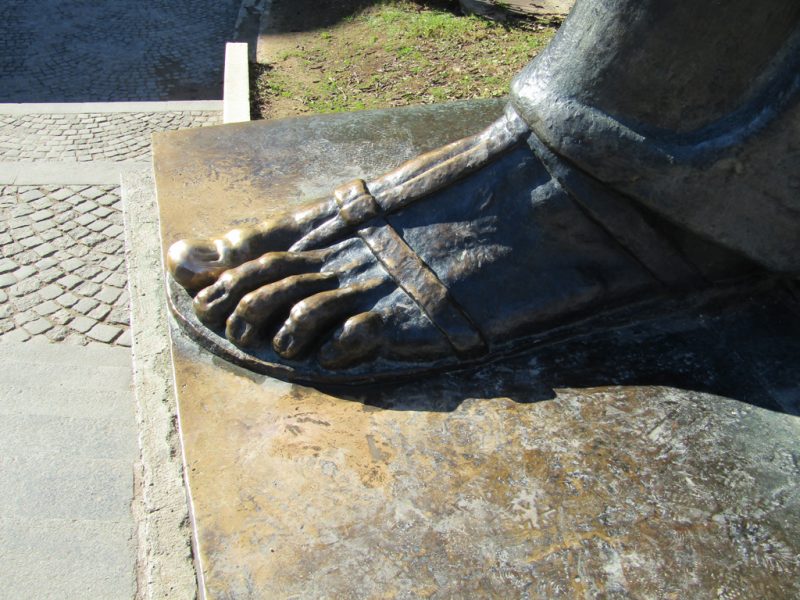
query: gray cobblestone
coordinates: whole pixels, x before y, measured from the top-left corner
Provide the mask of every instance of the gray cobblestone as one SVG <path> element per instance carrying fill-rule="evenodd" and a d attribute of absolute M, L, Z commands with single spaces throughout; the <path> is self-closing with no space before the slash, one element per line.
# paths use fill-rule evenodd
<path fill-rule="evenodd" d="M 18 341 L 37 339 L 85 345 L 99 342 L 126 345 L 128 326 L 128 296 L 123 254 L 120 200 L 116 186 L 0 186 L 0 221 L 9 231 L 9 242 L 0 245 L 0 330 L 3 339 Z M 94 232 L 74 224 L 84 214 L 103 226 Z M 32 228 L 39 223 L 47 222 L 52 236 L 47 240 Z M 82 213 L 78 210 L 83 207 L 89 209 Z"/>
<path fill-rule="evenodd" d="M 233 35 L 240 0 L 151 0 L 147 2 L 89 2 L 78 0 L 40 0 L 32 12 L 30 3 L 23 0 L 3 0 L 3 16 L 0 23 L 0 102 L 63 102 L 196 99 L 219 98 L 221 92 L 224 43 Z"/>
<path fill-rule="evenodd" d="M 221 113 L 217 111 L 185 111 L 179 112 L 127 113 L 111 113 L 106 117 L 100 113 L 55 115 L 56 114 L 0 115 L 0 160 L 9 161 L 33 160 L 64 161 L 89 160 L 120 161 L 148 158 L 150 153 L 150 138 L 153 132 L 219 124 L 221 120 Z M 79 120 L 85 117 L 95 121 L 102 116 L 105 120 L 96 123 L 97 127 L 92 130 L 88 139 L 80 137 L 85 133 Z M 49 210 L 38 210 L 33 220 L 42 220 L 52 215 Z M 32 193 L 25 200 L 36 199 Z M 92 198 L 98 198 L 103 194 L 97 194 Z M 65 118 L 59 121 L 56 117 Z"/>
<path fill-rule="evenodd" d="M 87 334 L 91 338 L 100 342 L 109 343 L 119 336 L 122 330 L 118 327 L 114 327 L 97 322 Z"/>

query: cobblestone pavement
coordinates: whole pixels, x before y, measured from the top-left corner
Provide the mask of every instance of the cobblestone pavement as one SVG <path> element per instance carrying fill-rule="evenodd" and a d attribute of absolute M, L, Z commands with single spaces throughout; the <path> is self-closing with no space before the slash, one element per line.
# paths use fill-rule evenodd
<path fill-rule="evenodd" d="M 92 341 L 130 347 L 127 282 L 124 258 L 124 234 L 118 186 L 5 186 L 0 188 L 0 329 L 0 340 L 16 342 L 37 339 L 85 345 Z"/>
<path fill-rule="evenodd" d="M 151 132 L 217 124 L 221 122 L 220 111 L 177 111 L 175 112 L 95 113 L 64 114 L 52 113 L 16 114 L 0 114 L 0 161 L 30 160 L 79 161 L 103 160 L 116 161 L 135 159 L 149 156 Z"/>
<path fill-rule="evenodd" d="M 128 0 L 41 0 L 33 4 L 27 0 L 2 0 L 0 14 L 0 102 L 62 102 L 221 99 L 225 43 L 232 37 L 241 0 L 144 0 L 135 2 Z"/>

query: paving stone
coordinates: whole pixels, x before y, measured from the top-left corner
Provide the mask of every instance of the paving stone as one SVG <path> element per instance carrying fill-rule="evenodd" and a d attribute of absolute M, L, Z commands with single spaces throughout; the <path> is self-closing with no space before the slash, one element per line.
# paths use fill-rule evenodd
<path fill-rule="evenodd" d="M 99 219 L 87 227 L 96 233 L 103 232 L 107 236 L 112 235 L 105 231 L 115 226 L 103 219 Z"/>
<path fill-rule="evenodd" d="M 27 296 L 37 291 L 41 285 L 37 278 L 33 277 L 30 277 L 15 284 L 7 289 L 8 293 L 13 296 Z"/>
<path fill-rule="evenodd" d="M 108 239 L 100 243 L 95 246 L 95 249 L 103 253 L 111 255 L 119 254 L 123 247 L 123 243 L 121 241 L 114 239 Z M 103 236 L 107 235 L 107 230 L 103 232 Z M 117 226 L 112 226 L 107 229 L 110 229 Z"/>
<path fill-rule="evenodd" d="M 64 340 L 69 334 L 69 330 L 65 327 L 61 326 L 55 326 L 44 334 L 47 339 L 52 342 L 60 342 Z"/>
<path fill-rule="evenodd" d="M 100 323 L 97 323 L 91 330 L 87 332 L 87 336 L 101 342 L 108 343 L 114 340 L 122 331 L 120 328 L 114 327 Z"/>
<path fill-rule="evenodd" d="M 57 283 L 69 291 L 79 285 L 82 281 L 80 278 L 72 274 L 70 274 L 58 279 Z"/>
<path fill-rule="evenodd" d="M 105 319 L 107 315 L 111 312 L 111 307 L 104 304 L 101 304 L 89 312 L 88 316 L 99 321 Z"/>
<path fill-rule="evenodd" d="M 58 325 L 66 325 L 71 322 L 74 317 L 71 313 L 63 308 L 54 313 L 49 317 L 52 322 Z"/>
<path fill-rule="evenodd" d="M 30 225 L 30 220 L 22 217 L 11 219 L 8 223 L 9 227 L 13 229 L 19 229 L 31 226 Z"/>
<path fill-rule="evenodd" d="M 25 202 L 29 202 L 37 199 L 42 197 L 42 192 L 37 189 L 31 189 L 24 192 L 19 195 L 20 200 Z"/>
<path fill-rule="evenodd" d="M 48 210 L 38 210 L 30 215 L 30 219 L 37 222 L 42 221 L 49 219 L 54 216 L 52 212 Z"/>
<path fill-rule="evenodd" d="M 56 249 L 52 244 L 45 242 L 33 250 L 41 257 L 46 257 L 51 255 L 55 253 Z"/>
<path fill-rule="evenodd" d="M 31 336 L 23 329 L 19 328 L 8 332 L 4 334 L 0 337 L 0 341 L 9 343 L 22 342 L 28 341 Z"/>
<path fill-rule="evenodd" d="M 36 335 L 40 335 L 53 328 L 53 326 L 48 320 L 40 318 L 27 323 L 24 327 L 27 332 L 34 336 Z"/>
<path fill-rule="evenodd" d="M 60 188 L 51 193 L 50 196 L 54 201 L 60 201 L 64 200 L 73 195 L 74 192 L 69 188 L 65 187 L 64 188 Z"/>
<path fill-rule="evenodd" d="M 7 258 L 2 258 L 0 261 L 0 275 L 14 270 L 19 266 L 15 262 Z"/>
<path fill-rule="evenodd" d="M 12 298 L 10 304 L 12 304 L 15 311 L 19 312 L 23 312 L 33 308 L 40 300 L 37 294 L 29 294 L 18 297 Z"/>
<path fill-rule="evenodd" d="M 69 327 L 74 330 L 80 333 L 85 333 L 97 324 L 95 320 L 84 316 L 77 316 L 69 323 Z"/>
<path fill-rule="evenodd" d="M 99 292 L 102 288 L 99 284 L 88 281 L 85 281 L 75 289 L 75 292 L 85 297 L 89 297 L 93 296 Z"/>
<path fill-rule="evenodd" d="M 82 196 L 91 200 L 99 197 L 104 195 L 105 191 L 95 186 L 91 186 L 80 193 Z"/>
<path fill-rule="evenodd" d="M 87 338 L 81 334 L 75 333 L 69 333 L 62 341 L 63 343 L 69 345 L 85 346 L 88 342 Z"/>
<path fill-rule="evenodd" d="M 52 300 L 58 297 L 64 293 L 64 289 L 59 286 L 54 284 L 50 284 L 39 291 L 39 296 L 46 300 Z"/>
<path fill-rule="evenodd" d="M 23 325 L 35 319 L 35 317 L 30 313 L 26 311 L 24 312 L 19 312 L 13 315 L 12 319 L 18 327 Z"/>
<path fill-rule="evenodd" d="M 56 301 L 60 304 L 65 307 L 70 307 L 77 303 L 78 299 L 76 296 L 68 292 L 59 297 Z"/>
<path fill-rule="evenodd" d="M 34 268 L 26 265 L 21 267 L 12 273 L 18 280 L 23 280 L 35 274 L 38 271 Z"/>
<path fill-rule="evenodd" d="M 122 288 L 126 287 L 127 283 L 127 276 L 122 273 L 115 273 L 108 277 L 106 281 L 107 284 L 115 287 Z"/>
<path fill-rule="evenodd" d="M 71 308 L 76 312 L 82 314 L 88 314 L 93 308 L 97 306 L 97 301 L 89 298 L 82 298 Z M 84 284 L 79 288 L 79 292 L 83 288 L 86 284 Z"/>
<path fill-rule="evenodd" d="M 121 292 L 120 290 L 113 287 L 107 286 L 103 286 L 101 291 L 97 293 L 94 297 L 98 300 L 104 303 L 111 304 L 118 298 Z"/>
<path fill-rule="evenodd" d="M 49 300 L 36 306 L 35 310 L 39 315 L 46 316 L 56 312 L 56 311 L 60 309 L 60 306 L 51 300 Z"/>
<path fill-rule="evenodd" d="M 61 267 L 68 272 L 73 271 L 78 268 L 84 265 L 84 261 L 83 261 L 78 258 L 69 258 L 61 263 Z"/>
<path fill-rule="evenodd" d="M 115 303 L 115 307 L 121 307 L 127 309 L 129 304 L 129 295 L 126 287 L 118 298 Z"/>
<path fill-rule="evenodd" d="M 114 270 L 118 268 L 118 267 L 124 263 L 124 259 L 117 257 L 113 257 L 109 256 L 104 259 L 101 264 L 105 268 L 110 270 Z"/>
<path fill-rule="evenodd" d="M 16 277 L 9 273 L 0 274 L 0 288 L 8 287 L 14 285 L 17 281 Z"/>
<path fill-rule="evenodd" d="M 36 232 L 41 235 L 42 233 L 53 229 L 57 227 L 57 224 L 54 219 L 47 219 L 32 223 L 31 228 Z"/>
<path fill-rule="evenodd" d="M 100 206 L 91 213 L 97 217 L 102 218 L 114 213 L 112 210 L 104 206 Z"/>
<path fill-rule="evenodd" d="M 109 206 L 115 204 L 119 200 L 115 195 L 108 194 L 96 199 L 96 202 L 104 206 Z"/>
<path fill-rule="evenodd" d="M 85 201 L 80 204 L 76 205 L 74 208 L 77 212 L 82 213 L 87 213 L 97 208 L 96 204 L 90 201 Z M 94 218 L 91 219 L 94 220 Z"/>
<path fill-rule="evenodd" d="M 123 332 L 115 341 L 115 344 L 125 347 L 130 347 L 132 342 L 130 330 L 128 329 Z"/>
<path fill-rule="evenodd" d="M 39 261 L 35 263 L 35 267 L 41 271 L 51 268 L 57 265 L 57 261 L 50 257 L 46 257 L 48 258 L 43 258 Z"/>
<path fill-rule="evenodd" d="M 19 239 L 17 240 L 21 245 L 27 249 L 31 249 L 44 243 L 43 239 L 37 235 L 31 235 L 30 237 L 26 237 L 23 239 Z"/>
<path fill-rule="evenodd" d="M 46 270 L 41 272 L 40 272 L 38 276 L 40 280 L 46 283 L 51 283 L 57 279 L 62 276 L 63 272 L 59 269 L 55 268 L 50 268 Z"/>
<path fill-rule="evenodd" d="M 97 217 L 91 213 L 87 213 L 81 215 L 74 220 L 74 222 L 82 226 L 86 226 L 96 221 Z"/>

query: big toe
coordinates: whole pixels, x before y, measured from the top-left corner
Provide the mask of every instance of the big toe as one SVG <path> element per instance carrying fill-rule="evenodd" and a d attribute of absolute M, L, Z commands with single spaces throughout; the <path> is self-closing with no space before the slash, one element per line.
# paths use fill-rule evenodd
<path fill-rule="evenodd" d="M 167 256 L 167 266 L 174 279 L 185 288 L 190 291 L 195 291 L 211 284 L 229 267 L 228 248 L 222 240 L 210 240 L 186 239 L 174 243 L 169 249 Z"/>

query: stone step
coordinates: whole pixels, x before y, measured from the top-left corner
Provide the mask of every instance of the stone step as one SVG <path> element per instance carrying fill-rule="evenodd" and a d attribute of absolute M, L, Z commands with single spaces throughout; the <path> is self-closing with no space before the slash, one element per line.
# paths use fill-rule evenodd
<path fill-rule="evenodd" d="M 119 550 L 130 545 L 133 527 L 128 523 L 92 521 L 71 519 L 11 518 L 0 516 L 0 579 L 3 583 L 0 593 L 1 599 L 80 599 L 131 600 L 135 592 L 135 582 L 131 568 L 132 554 Z"/>
<path fill-rule="evenodd" d="M 50 519 L 55 518 L 126 523 L 132 526 L 130 505 L 133 492 L 133 462 L 130 458 L 109 460 L 96 458 L 47 456 L 7 456 L 3 453 L 0 464 L 0 517 L 7 518 L 22 517 L 30 519 Z"/>
<path fill-rule="evenodd" d="M 69 417 L 115 417 L 130 410 L 131 399 L 129 391 L 125 391 L 72 388 L 63 385 L 59 390 L 61 400 L 55 404 L 49 396 L 53 387 L 35 382 L 12 383 L 0 373 L 0 384 L 3 390 L 0 396 L 0 413 L 4 418 L 8 415 L 47 415 Z"/>
<path fill-rule="evenodd" d="M 130 355 L 129 349 L 100 346 L 88 347 L 30 342 L 25 344 L 0 343 L 0 491 L 0 598 L 133 598 L 135 591 L 135 527 L 131 510 L 134 488 L 134 464 L 138 456 Z"/>
<path fill-rule="evenodd" d="M 0 343 L 0 364 L 6 365 L 35 363 L 70 366 L 99 365 L 110 367 L 125 367 L 129 369 L 131 364 L 130 353 L 129 349 L 98 346 L 80 347 L 33 342 L 20 344 L 6 343 Z M 7 367 L 0 372 L 0 378 L 10 370 Z M 130 384 L 129 380 L 122 385 L 127 390 Z"/>

